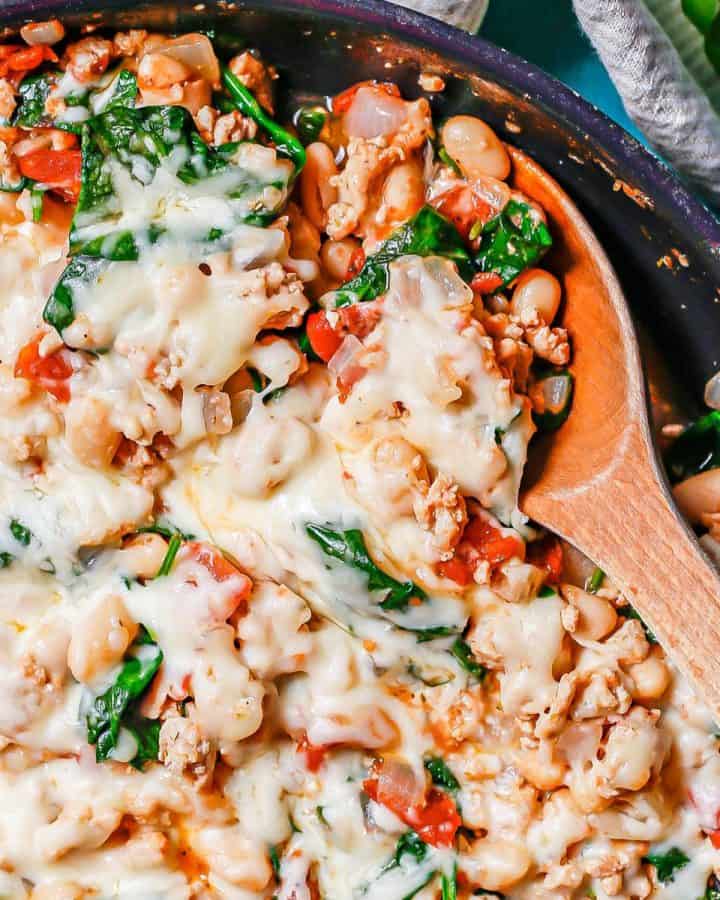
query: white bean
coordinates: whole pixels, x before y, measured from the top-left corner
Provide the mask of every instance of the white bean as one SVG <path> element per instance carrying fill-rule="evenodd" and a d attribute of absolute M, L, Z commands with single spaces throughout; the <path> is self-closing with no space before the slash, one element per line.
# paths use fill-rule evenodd
<path fill-rule="evenodd" d="M 615 627 L 617 623 L 617 614 L 614 608 L 606 599 L 587 592 L 576 586 L 567 584 L 562 586 L 562 594 L 571 605 L 577 608 L 579 615 L 577 626 L 573 633 L 582 638 L 597 641 L 607 636 Z"/>
<path fill-rule="evenodd" d="M 303 211 L 310 221 L 323 232 L 327 222 L 327 211 L 337 198 L 337 190 L 331 180 L 337 175 L 337 168 L 332 150 L 328 145 L 322 142 L 315 142 L 306 147 L 306 164 L 300 176 L 300 194 Z"/>
<path fill-rule="evenodd" d="M 463 175 L 470 180 L 486 176 L 490 176 L 504 181 L 510 173 L 511 165 L 509 154 L 493 130 L 483 120 L 470 116 L 462 115 L 449 118 L 442 130 L 442 142 L 447 152 L 460 168 Z"/>
<path fill-rule="evenodd" d="M 641 662 L 629 667 L 628 672 L 634 683 L 632 692 L 633 699 L 640 701 L 654 701 L 659 699 L 666 691 L 670 683 L 670 671 L 664 660 L 658 654 L 654 653 Z"/>
<path fill-rule="evenodd" d="M 56 18 L 48 21 L 27 24 L 20 29 L 20 35 L 27 44 L 31 46 L 46 44 L 52 45 L 62 40 L 65 34 L 65 30 L 62 24 Z"/>
<path fill-rule="evenodd" d="M 491 891 L 505 891 L 521 880 L 528 870 L 532 861 L 529 851 L 518 841 L 481 838 L 473 843 L 466 854 L 459 859 L 460 868 L 472 886 L 478 886 Z"/>
<path fill-rule="evenodd" d="M 353 256 L 360 246 L 359 242 L 351 238 L 345 238 L 340 240 L 327 240 L 322 246 L 320 253 L 320 258 L 323 266 L 328 275 L 334 280 L 341 282 L 346 279 L 349 266 Z"/>
<path fill-rule="evenodd" d="M 560 305 L 562 292 L 560 283 L 556 277 L 545 270 L 532 268 L 527 270 L 518 277 L 513 292 L 511 305 L 512 313 L 521 318 L 535 313 L 546 324 L 551 324 L 557 314 Z"/>
<path fill-rule="evenodd" d="M 694 524 L 700 524 L 703 514 L 720 512 L 720 469 L 712 469 L 689 478 L 676 485 L 673 489 L 675 500 L 683 514 Z"/>
<path fill-rule="evenodd" d="M 110 464 L 118 448 L 121 438 L 120 432 L 113 428 L 110 422 L 110 411 L 104 403 L 94 397 L 86 397 L 69 403 L 65 415 L 66 440 L 74 456 L 85 465 L 102 469 Z"/>
<path fill-rule="evenodd" d="M 167 552 L 167 543 L 160 534 L 146 533 L 134 537 L 126 543 L 118 554 L 124 571 L 133 576 L 146 579 L 154 577 L 157 573 Z"/>
<path fill-rule="evenodd" d="M 405 221 L 416 213 L 423 205 L 425 198 L 425 186 L 422 165 L 417 159 L 411 159 L 394 166 L 383 183 L 381 207 L 386 210 L 386 220 L 393 223 Z"/>
<path fill-rule="evenodd" d="M 116 595 L 110 595 L 102 600 L 74 625 L 68 651 L 68 664 L 75 679 L 81 682 L 87 683 L 120 661 L 137 633 L 138 627 L 128 613 L 121 598 Z"/>

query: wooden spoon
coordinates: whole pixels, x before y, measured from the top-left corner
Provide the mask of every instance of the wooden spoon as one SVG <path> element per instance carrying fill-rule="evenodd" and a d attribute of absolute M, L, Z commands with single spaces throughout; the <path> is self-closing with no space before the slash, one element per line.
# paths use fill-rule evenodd
<path fill-rule="evenodd" d="M 676 508 L 657 455 L 650 428 L 642 364 L 632 321 L 619 282 L 604 252 L 585 219 L 563 190 L 543 169 L 515 148 L 510 148 L 516 188 L 539 202 L 547 212 L 556 241 L 550 265 L 563 283 L 565 301 L 562 325 L 568 329 L 572 340 L 575 392 L 571 416 L 557 432 L 539 438 L 524 480 L 520 506 L 525 514 L 571 543 L 603 569 L 632 604 L 720 722 L 720 579 Z"/>

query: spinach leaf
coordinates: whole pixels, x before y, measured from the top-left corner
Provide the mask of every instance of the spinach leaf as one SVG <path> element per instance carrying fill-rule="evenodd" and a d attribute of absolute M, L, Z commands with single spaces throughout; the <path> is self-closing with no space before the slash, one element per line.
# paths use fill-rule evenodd
<path fill-rule="evenodd" d="M 304 106 L 297 111 L 294 117 L 294 123 L 302 143 L 307 146 L 317 140 L 328 117 L 328 111 L 319 106 Z"/>
<path fill-rule="evenodd" d="M 439 757 L 429 757 L 424 762 L 425 768 L 430 774 L 433 784 L 442 788 L 451 793 L 456 793 L 460 788 L 460 784 L 446 763 Z"/>
<path fill-rule="evenodd" d="M 628 604 L 625 604 L 617 608 L 617 613 L 625 617 L 638 620 L 642 625 L 647 641 L 651 644 L 657 644 L 658 642 L 655 636 L 632 605 Z"/>
<path fill-rule="evenodd" d="M 483 680 L 487 672 L 484 666 L 477 662 L 474 657 L 471 648 L 464 639 L 458 638 L 450 648 L 450 652 L 463 669 L 479 681 Z"/>
<path fill-rule="evenodd" d="M 277 846 L 271 845 L 269 849 L 269 855 L 274 875 L 278 881 L 280 877 L 280 860 Z"/>
<path fill-rule="evenodd" d="M 442 216 L 432 207 L 424 206 L 417 214 L 392 234 L 380 247 L 376 253 L 368 257 L 359 273 L 336 292 L 335 304 L 338 308 L 355 302 L 373 300 L 387 291 L 389 284 L 389 264 L 403 255 L 441 256 L 456 262 L 461 276 L 469 282 L 473 273 L 470 257 L 461 236 L 453 224 Z"/>
<path fill-rule="evenodd" d="M 401 630 L 415 634 L 418 643 L 426 643 L 440 638 L 452 636 L 459 634 L 459 629 L 453 626 L 448 626 L 443 625 L 424 628 L 402 628 Z"/>
<path fill-rule="evenodd" d="M 321 805 L 316 805 L 316 813 L 319 821 L 326 827 L 331 827 L 324 813 L 324 807 Z"/>
<path fill-rule="evenodd" d="M 456 175 L 463 176 L 458 165 L 448 152 L 445 147 L 441 145 L 437 151 L 437 155 L 441 162 L 453 170 Z"/>
<path fill-rule="evenodd" d="M 13 121 L 13 125 L 25 128 L 52 127 L 80 134 L 82 123 L 71 116 L 65 118 L 63 113 L 53 117 L 46 112 L 46 104 L 50 94 L 60 79 L 61 73 L 57 71 L 46 71 L 27 75 L 21 82 L 18 89 L 19 98 Z M 65 108 L 81 106 L 87 108 L 91 95 L 86 91 L 81 94 L 63 96 Z"/>
<path fill-rule="evenodd" d="M 423 862 L 428 852 L 428 847 L 413 830 L 409 830 L 400 837 L 397 843 L 395 852 L 390 860 L 381 868 L 380 876 L 402 865 L 404 857 L 409 857 L 417 864 Z M 410 900 L 436 876 L 437 872 L 433 870 L 401 900 Z"/>
<path fill-rule="evenodd" d="M 672 882 L 677 871 L 687 865 L 690 861 L 689 857 L 680 849 L 676 847 L 673 847 L 665 853 L 649 854 L 643 857 L 643 862 L 651 864 L 655 867 L 658 880 L 662 883 Z"/>
<path fill-rule="evenodd" d="M 672 444 L 664 456 L 670 480 L 674 483 L 713 468 L 720 466 L 720 411 L 713 410 L 689 425 Z"/>
<path fill-rule="evenodd" d="M 30 191 L 32 215 L 32 219 L 34 223 L 38 223 L 42 220 L 43 205 L 45 190 L 44 188 L 39 188 L 34 184 Z"/>
<path fill-rule="evenodd" d="M 161 725 L 160 721 L 145 718 L 136 714 L 123 720 L 122 724 L 133 736 L 137 744 L 137 751 L 130 764 L 138 769 L 142 769 L 145 763 L 157 760 L 159 755 L 159 736 Z"/>
<path fill-rule="evenodd" d="M 295 166 L 295 177 L 299 174 L 305 164 L 306 158 L 305 150 L 300 140 L 283 128 L 266 113 L 252 94 L 228 68 L 224 67 L 222 73 L 223 82 L 229 93 L 232 101 L 242 114 L 254 120 L 271 138 L 278 152 L 290 158 Z"/>
<path fill-rule="evenodd" d="M 195 535 L 188 533 L 182 531 L 169 521 L 160 519 L 149 525 L 140 527 L 136 530 L 138 534 L 151 533 L 160 535 L 164 537 L 169 541 L 173 535 L 179 535 L 183 540 L 187 541 L 194 540 Z"/>
<path fill-rule="evenodd" d="M 147 186 L 152 182 L 159 166 L 166 160 L 182 183 L 193 185 L 223 173 L 229 174 L 222 191 L 229 201 L 242 201 L 234 206 L 238 221 L 259 225 L 268 224 L 278 211 L 278 205 L 268 208 L 263 203 L 263 193 L 268 186 L 278 187 L 280 201 L 284 200 L 286 183 L 269 184 L 232 161 L 240 144 L 230 144 L 217 148 L 207 146 L 196 130 L 191 116 L 185 108 L 164 106 L 136 108 L 110 104 L 106 111 L 89 120 L 83 127 L 81 188 L 70 237 L 71 255 L 101 256 L 108 259 L 124 261 L 137 259 L 143 244 L 154 244 L 165 231 L 161 224 L 152 222 L 135 232 L 115 230 L 115 223 L 123 211 L 123 201 L 116 191 L 113 170 L 122 165 L 134 181 Z M 84 237 L 83 228 L 93 226 L 93 238 Z M 97 236 L 98 222 L 103 224 L 102 233 Z"/>
<path fill-rule="evenodd" d="M 74 321 L 74 291 L 80 287 L 94 283 L 110 263 L 103 259 L 82 256 L 72 259 L 64 270 L 47 301 L 43 311 L 43 319 L 60 333 Z"/>
<path fill-rule="evenodd" d="M 14 555 L 6 551 L 2 551 L 0 554 L 0 569 L 8 568 L 15 559 Z"/>
<path fill-rule="evenodd" d="M 426 687 L 437 687 L 448 683 L 453 679 L 450 677 L 439 676 L 435 677 L 425 675 L 414 661 L 410 661 L 407 666 L 407 674 L 423 683 Z"/>
<path fill-rule="evenodd" d="M 157 758 L 159 722 L 143 718 L 138 712 L 139 702 L 159 668 L 163 658 L 163 653 L 148 631 L 142 625 L 139 634 L 126 656 L 122 667 L 113 685 L 95 699 L 86 717 L 88 743 L 96 746 L 96 761 L 106 761 L 118 742 L 121 727 L 127 727 L 138 742 L 138 750 L 131 763 L 139 768 L 148 760 Z"/>
<path fill-rule="evenodd" d="M 587 581 L 585 586 L 585 590 L 590 593 L 594 594 L 601 588 L 606 576 L 603 570 L 596 566 Z"/>
<path fill-rule="evenodd" d="M 441 900 L 457 900 L 457 863 L 454 862 L 452 874 L 449 876 L 443 873 L 441 879 Z"/>
<path fill-rule="evenodd" d="M 103 270 L 91 260 L 133 261 L 138 259 L 143 248 L 157 242 L 167 232 L 162 220 L 151 220 L 156 211 L 150 213 L 146 222 L 132 230 L 117 227 L 124 210 L 123 198 L 118 192 L 115 181 L 122 168 L 129 178 L 143 186 L 152 183 L 158 168 L 166 162 L 183 184 L 196 185 L 217 175 L 224 175 L 219 188 L 230 203 L 234 221 L 266 226 L 275 217 L 286 197 L 288 186 L 286 181 L 269 182 L 234 160 L 240 144 L 230 144 L 217 148 L 206 145 L 195 128 L 191 115 L 184 108 L 164 106 L 136 108 L 132 105 L 137 88 L 135 77 L 124 69 L 118 76 L 114 92 L 103 111 L 83 123 L 81 143 L 82 160 L 80 193 L 70 232 L 70 254 L 73 258 L 59 279 L 45 307 L 43 318 L 60 332 L 74 320 L 74 290 L 81 284 L 92 284 Z M 276 189 L 268 202 L 275 205 L 265 205 L 269 186 Z M 222 230 L 213 228 L 212 238 L 216 240 L 223 236 Z M 211 236 L 197 238 L 199 243 L 210 242 Z"/>
<path fill-rule="evenodd" d="M 697 899 L 699 900 L 720 900 L 720 880 L 713 874 L 711 874 L 708 880 L 706 890 L 703 897 Z"/>
<path fill-rule="evenodd" d="M 29 546 L 32 536 L 31 530 L 17 519 L 14 518 L 10 520 L 9 529 L 15 540 L 25 547 Z"/>
<path fill-rule="evenodd" d="M 3 171 L 0 175 L 0 192 L 5 193 L 19 193 L 27 187 L 31 186 L 34 182 L 24 176 L 20 175 L 18 181 L 12 182 L 7 180 L 7 174 Z"/>
<path fill-rule="evenodd" d="M 122 69 L 114 80 L 112 93 L 102 110 L 103 112 L 115 107 L 134 107 L 137 98 L 138 92 L 137 78 L 132 72 L 126 69 Z"/>
<path fill-rule="evenodd" d="M 45 107 L 47 99 L 52 88 L 57 82 L 60 73 L 55 72 L 34 73 L 23 78 L 18 88 L 19 95 L 13 124 L 22 128 L 45 127 L 52 124 L 50 117 L 46 116 Z"/>
<path fill-rule="evenodd" d="M 501 278 L 503 286 L 514 280 L 523 270 L 537 262 L 552 245 L 552 238 L 546 224 L 540 219 L 529 205 L 520 201 L 510 200 L 502 212 L 484 226 L 478 251 L 475 257 L 475 264 L 481 272 L 493 272 Z"/>
<path fill-rule="evenodd" d="M 170 537 L 166 554 L 157 573 L 156 578 L 163 577 L 169 575 L 178 552 L 182 544 L 182 538 L 177 532 Z"/>
<path fill-rule="evenodd" d="M 391 867 L 400 866 L 403 856 L 409 855 L 417 862 L 423 861 L 427 854 L 428 850 L 428 845 L 422 841 L 415 831 L 409 830 L 400 837 L 397 843 L 395 852 L 393 857 L 386 869 Z"/>
<path fill-rule="evenodd" d="M 370 592 L 383 591 L 384 595 L 379 604 L 383 610 L 405 610 L 412 596 L 423 602 L 427 597 L 425 592 L 411 581 L 399 582 L 378 568 L 369 556 L 362 532 L 356 529 L 340 531 L 324 526 L 309 523 L 305 525 L 307 535 L 318 544 L 326 555 L 337 559 L 350 566 L 363 572 L 368 576 L 367 585 Z"/>

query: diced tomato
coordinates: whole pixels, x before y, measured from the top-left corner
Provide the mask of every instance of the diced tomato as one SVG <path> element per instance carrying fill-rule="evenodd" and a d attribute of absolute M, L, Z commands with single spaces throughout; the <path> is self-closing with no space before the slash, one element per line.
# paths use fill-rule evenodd
<path fill-rule="evenodd" d="M 232 579 L 237 580 L 237 588 L 233 593 L 222 605 L 222 609 L 214 610 L 217 620 L 226 620 L 229 616 L 238 611 L 243 614 L 247 611 L 247 601 L 252 590 L 252 583 L 251 579 L 230 562 L 217 548 L 208 543 L 196 541 L 189 541 L 184 544 L 178 556 L 179 560 L 188 558 L 192 559 L 204 567 L 217 582 L 222 583 Z"/>
<path fill-rule="evenodd" d="M 382 304 L 379 300 L 375 302 L 362 302 L 343 307 L 337 310 L 339 320 L 338 329 L 342 334 L 351 334 L 361 339 L 365 338 L 375 327 L 382 315 Z"/>
<path fill-rule="evenodd" d="M 430 200 L 431 205 L 440 213 L 451 221 L 466 240 L 478 222 L 483 224 L 489 221 L 494 215 L 494 210 L 470 185 L 461 184 L 438 195 Z"/>
<path fill-rule="evenodd" d="M 412 826 L 423 841 L 432 845 L 448 847 L 452 846 L 456 833 L 462 822 L 453 799 L 446 793 L 434 788 L 429 793 L 426 805 L 420 810 L 412 810 L 412 816 L 408 817 L 408 824 Z"/>
<path fill-rule="evenodd" d="M 391 96 L 400 97 L 400 90 L 396 84 L 388 82 L 378 82 L 374 80 L 364 80 L 353 85 L 334 97 L 332 101 L 332 109 L 334 114 L 339 115 L 347 111 L 351 105 L 358 91 L 363 87 L 374 87 L 383 91 Z"/>
<path fill-rule="evenodd" d="M 366 794 L 375 801 L 385 806 L 398 816 L 403 822 L 413 828 L 423 841 L 432 845 L 448 847 L 452 846 L 456 833 L 462 822 L 453 799 L 446 793 L 432 787 L 421 804 L 407 805 L 403 794 L 396 794 L 382 786 L 378 777 L 373 777 L 364 781 L 363 786 Z"/>
<path fill-rule="evenodd" d="M 18 159 L 18 166 L 23 175 L 45 185 L 58 192 L 70 202 L 76 201 L 79 194 L 82 158 L 81 150 L 63 150 L 39 149 Z"/>
<path fill-rule="evenodd" d="M 375 302 L 357 303 L 335 310 L 336 323 L 334 327 L 329 322 L 326 311 L 322 310 L 310 314 L 306 326 L 308 338 L 315 353 L 327 363 L 332 357 L 339 347 L 345 335 L 351 334 L 361 339 L 367 336 L 374 328 L 382 314 L 382 304 Z"/>
<path fill-rule="evenodd" d="M 310 314 L 307 320 L 306 327 L 308 339 L 315 354 L 325 362 L 329 361 L 335 353 L 343 341 L 343 337 L 330 325 L 325 310 L 320 310 Z"/>
<path fill-rule="evenodd" d="M 555 584 L 559 582 L 562 574 L 563 564 L 563 552 L 561 542 L 552 535 L 547 535 L 540 540 L 530 543 L 527 547 L 527 561 L 540 568 L 545 569 L 547 573 L 546 580 L 551 583 Z"/>
<path fill-rule="evenodd" d="M 720 850 L 720 830 L 715 830 L 717 831 L 709 832 L 708 836 L 714 848 Z"/>
<path fill-rule="evenodd" d="M 10 53 L 3 53 L 0 64 L 0 77 L 5 77 L 14 73 L 25 73 L 38 67 L 45 61 L 58 62 L 58 57 L 49 45 L 36 45 L 17 49 Z"/>
<path fill-rule="evenodd" d="M 440 576 L 451 580 L 464 588 L 473 581 L 473 568 L 464 560 L 456 556 L 449 560 L 440 562 L 437 567 L 437 571 Z"/>
<path fill-rule="evenodd" d="M 481 516 L 476 516 L 468 522 L 460 544 L 469 544 L 478 556 L 479 560 L 488 562 L 491 566 L 498 565 L 513 557 L 524 558 L 525 552 L 524 543 L 517 537 L 513 535 L 506 535 L 487 519 Z"/>
<path fill-rule="evenodd" d="M 14 373 L 16 377 L 22 377 L 34 383 L 52 395 L 60 402 L 68 402 L 70 398 L 70 388 L 67 382 L 74 372 L 71 362 L 71 352 L 64 347 L 44 357 L 40 356 L 39 345 L 44 335 L 40 333 L 20 350 L 15 364 Z"/>
<path fill-rule="evenodd" d="M 23 49 L 23 45 L 8 44 L 6 45 L 0 45 L 0 61 L 3 61 L 15 54 L 18 51 Z"/>
<path fill-rule="evenodd" d="M 310 772 L 317 772 L 323 764 L 331 745 L 313 745 L 309 742 L 306 734 L 304 734 L 298 743 L 297 747 L 297 751 L 304 754 L 307 768 Z"/>
<path fill-rule="evenodd" d="M 366 256 L 362 247 L 360 246 L 352 253 L 346 273 L 346 280 L 349 280 L 355 277 L 361 270 L 365 264 Z"/>
<path fill-rule="evenodd" d="M 493 293 L 501 287 L 503 283 L 502 277 L 493 272 L 481 272 L 475 274 L 470 284 L 470 286 L 474 293 L 483 295 Z"/>
<path fill-rule="evenodd" d="M 475 570 L 481 562 L 488 562 L 492 568 L 513 557 L 525 558 L 525 545 L 517 536 L 505 534 L 488 519 L 481 516 L 474 516 L 467 524 L 452 559 L 438 563 L 436 570 L 439 575 L 451 579 L 463 588 L 472 582 Z"/>

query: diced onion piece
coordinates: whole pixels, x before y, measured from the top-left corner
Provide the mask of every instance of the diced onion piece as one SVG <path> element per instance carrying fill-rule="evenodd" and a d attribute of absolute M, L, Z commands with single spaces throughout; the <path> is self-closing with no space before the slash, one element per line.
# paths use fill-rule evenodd
<path fill-rule="evenodd" d="M 190 69 L 198 76 L 213 85 L 219 84 L 220 76 L 220 67 L 211 42 L 207 36 L 199 33 L 191 33 L 168 41 L 153 51 L 154 53 L 166 55 L 182 63 Z"/>
<path fill-rule="evenodd" d="M 377 780 L 377 801 L 394 809 L 410 809 L 422 806 L 425 800 L 426 788 L 426 782 L 419 779 L 410 766 L 403 762 L 388 758 L 376 767 L 374 774 Z"/>
<path fill-rule="evenodd" d="M 359 89 L 343 120 L 345 130 L 350 137 L 371 138 L 394 133 L 405 123 L 407 116 L 406 104 L 401 98 L 390 95 L 383 89 L 371 85 Z"/>
<path fill-rule="evenodd" d="M 365 367 L 358 361 L 365 348 L 355 335 L 349 334 L 344 338 L 343 342 L 328 363 L 328 369 L 335 378 L 339 396 L 342 403 L 355 385 L 366 373 Z"/>
<path fill-rule="evenodd" d="M 570 389 L 570 379 L 565 375 L 555 375 L 547 378 L 542 381 L 542 391 L 544 399 L 545 411 L 555 415 L 563 412 L 569 401 Z"/>
<path fill-rule="evenodd" d="M 704 399 L 707 406 L 716 410 L 720 410 L 720 370 L 708 380 L 705 388 Z"/>
<path fill-rule="evenodd" d="M 56 19 L 52 19 L 47 21 L 27 24 L 20 29 L 20 34 L 23 40 L 30 46 L 43 45 L 51 45 L 61 41 L 65 34 L 65 30 L 62 24 Z"/>
<path fill-rule="evenodd" d="M 358 365 L 357 360 L 358 355 L 364 350 L 363 346 L 356 336 L 352 335 L 347 335 L 328 363 L 328 369 L 335 377 L 340 378 L 350 368 Z"/>
<path fill-rule="evenodd" d="M 573 375 L 568 371 L 560 371 L 546 375 L 535 383 L 531 390 L 531 397 L 534 408 L 534 419 L 540 430 L 545 431 L 554 431 L 564 423 L 570 413 L 573 391 Z"/>
<path fill-rule="evenodd" d="M 201 389 L 203 401 L 203 415 L 204 423 L 208 433 L 221 435 L 229 433 L 233 426 L 233 420 L 230 397 L 226 392 L 210 389 Z"/>

